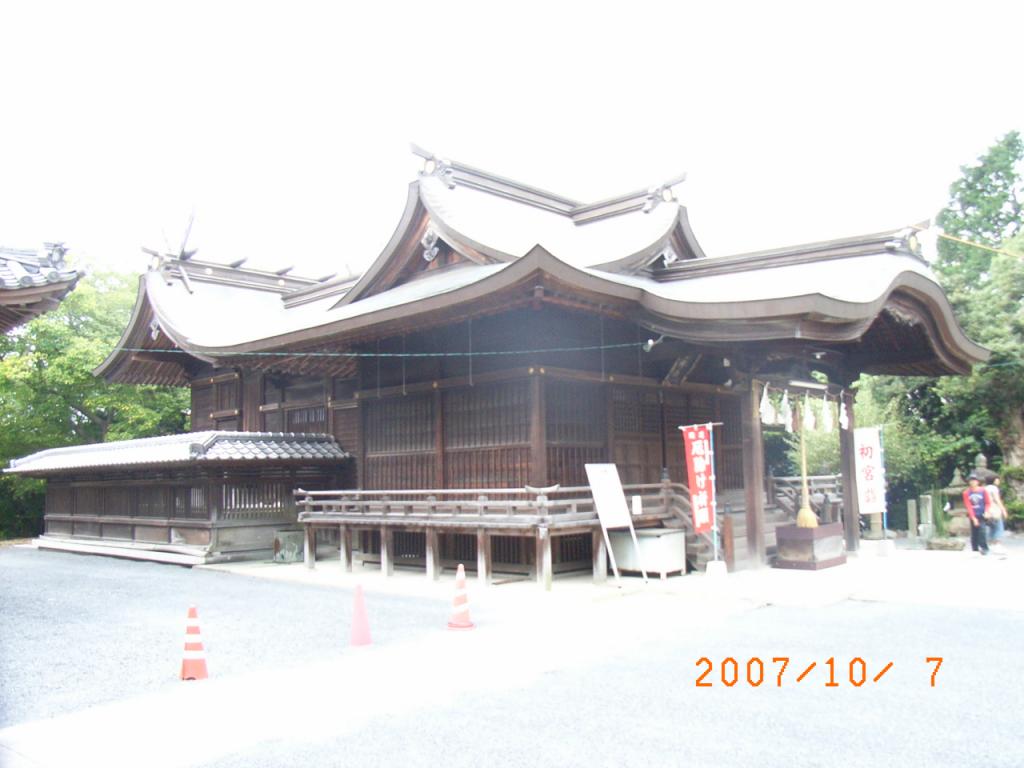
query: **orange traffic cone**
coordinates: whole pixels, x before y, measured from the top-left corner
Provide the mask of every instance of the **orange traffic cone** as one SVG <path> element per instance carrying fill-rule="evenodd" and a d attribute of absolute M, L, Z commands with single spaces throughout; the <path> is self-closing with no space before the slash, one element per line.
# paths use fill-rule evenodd
<path fill-rule="evenodd" d="M 180 676 L 182 680 L 199 680 L 208 678 L 208 674 L 203 645 L 201 639 L 196 607 L 192 606 L 188 612 L 188 620 L 185 637 L 184 654 Z"/>
<path fill-rule="evenodd" d="M 351 645 L 356 646 L 371 645 L 371 640 L 367 610 L 361 585 L 356 585 L 354 599 Z"/>
<path fill-rule="evenodd" d="M 448 624 L 448 629 L 465 630 L 471 629 L 475 626 L 470 619 L 468 595 L 466 589 L 466 579 L 464 565 L 460 563 L 456 575 L 456 590 L 453 602 L 453 612 Z"/>

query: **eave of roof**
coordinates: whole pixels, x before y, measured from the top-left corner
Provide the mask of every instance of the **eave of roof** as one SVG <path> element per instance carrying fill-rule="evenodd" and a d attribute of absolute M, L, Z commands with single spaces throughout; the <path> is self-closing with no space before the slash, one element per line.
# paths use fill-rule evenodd
<path fill-rule="evenodd" d="M 81 276 L 79 271 L 65 268 L 63 259 L 64 247 L 49 244 L 50 252 L 44 255 L 31 250 L 0 247 L 0 332 L 4 332 L 56 307 L 63 298 L 74 288 Z"/>
<path fill-rule="evenodd" d="M 280 462 L 331 463 L 349 458 L 349 454 L 339 447 L 332 435 L 322 434 L 207 431 L 150 438 L 49 449 L 12 461 L 4 473 L 35 475 L 87 469 L 104 470 L 159 466 L 179 466 L 199 463 L 214 464 L 235 464 Z"/>
<path fill-rule="evenodd" d="M 640 320 L 646 326 L 681 339 L 706 343 L 790 339 L 849 342 L 859 337 L 894 295 L 905 295 L 917 301 L 918 312 L 940 318 L 930 332 L 950 360 L 959 361 L 949 372 L 958 372 L 987 357 L 987 351 L 970 341 L 958 327 L 947 300 L 925 266 L 909 253 L 888 252 L 847 256 L 846 270 L 871 275 L 875 284 L 839 279 L 831 287 L 810 273 L 812 285 L 794 285 L 787 276 L 808 270 L 807 264 L 780 263 L 769 268 L 753 263 L 751 269 L 722 273 L 695 273 L 691 279 L 662 283 L 645 276 L 617 275 L 569 266 L 539 247 L 513 263 L 484 266 L 468 266 L 400 286 L 346 306 L 315 314 L 322 322 L 315 325 L 298 324 L 275 335 L 249 339 L 227 346 L 203 346 L 170 328 L 167 332 L 192 354 L 209 359 L 308 346 L 312 341 L 329 339 L 336 342 L 363 337 L 372 329 L 400 320 L 411 322 L 460 305 L 467 305 L 517 285 L 533 285 L 541 276 L 565 285 L 567 290 L 603 296 L 612 301 L 635 303 L 641 313 Z M 794 288 L 790 295 L 756 295 L 774 285 Z M 741 275 L 747 274 L 746 290 L 756 292 L 745 298 L 736 295 Z M 834 261 L 816 268 L 836 270 Z M 780 274 L 774 281 L 765 278 L 773 270 Z M 879 271 L 880 265 L 889 265 L 888 271 Z"/>

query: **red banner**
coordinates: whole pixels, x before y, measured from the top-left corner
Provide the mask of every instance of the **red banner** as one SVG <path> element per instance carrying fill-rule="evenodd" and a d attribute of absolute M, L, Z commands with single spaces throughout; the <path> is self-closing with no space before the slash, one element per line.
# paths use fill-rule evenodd
<path fill-rule="evenodd" d="M 682 426 L 688 481 L 690 491 L 694 530 L 697 534 L 712 529 L 712 511 L 715 499 L 713 461 L 711 446 L 710 424 Z"/>

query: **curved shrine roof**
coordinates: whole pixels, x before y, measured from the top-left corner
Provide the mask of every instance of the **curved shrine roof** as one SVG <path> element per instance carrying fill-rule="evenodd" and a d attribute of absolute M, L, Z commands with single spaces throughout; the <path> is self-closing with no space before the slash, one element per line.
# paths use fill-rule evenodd
<path fill-rule="evenodd" d="M 427 174 L 412 183 L 402 220 L 382 254 L 361 277 L 320 281 L 275 279 L 274 274 L 172 258 L 142 276 L 136 312 L 118 347 L 96 372 L 109 378 L 140 383 L 185 383 L 165 354 L 176 349 L 206 361 L 255 352 L 280 353 L 321 343 L 344 347 L 398 324 L 430 324 L 441 310 L 464 306 L 470 315 L 497 292 L 533 289 L 549 281 L 570 294 L 632 304 L 639 324 L 680 339 L 704 344 L 813 339 L 844 344 L 856 342 L 885 311 L 924 330 L 932 350 L 920 371 L 963 373 L 988 353 L 965 337 L 935 276 L 913 248 L 910 232 L 891 232 L 728 257 L 706 258 L 690 229 L 685 212 L 665 186 L 586 206 L 454 163 L 446 163 L 444 172 Z"/>

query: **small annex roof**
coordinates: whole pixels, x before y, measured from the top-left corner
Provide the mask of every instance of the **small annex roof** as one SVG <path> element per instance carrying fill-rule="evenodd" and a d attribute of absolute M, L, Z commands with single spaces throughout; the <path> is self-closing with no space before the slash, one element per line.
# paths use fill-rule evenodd
<path fill-rule="evenodd" d="M 67 268 L 64 259 L 67 249 L 60 243 L 47 243 L 44 252 L 0 246 L 0 332 L 5 332 L 56 306 L 74 287 L 80 277 L 80 272 Z"/>
<path fill-rule="evenodd" d="M 36 475 L 71 470 L 127 468 L 159 465 L 164 466 L 200 463 L 234 463 L 291 461 L 337 462 L 349 457 L 332 436 L 323 434 L 211 431 L 205 431 L 158 437 L 48 449 L 11 461 L 6 473 Z"/>

